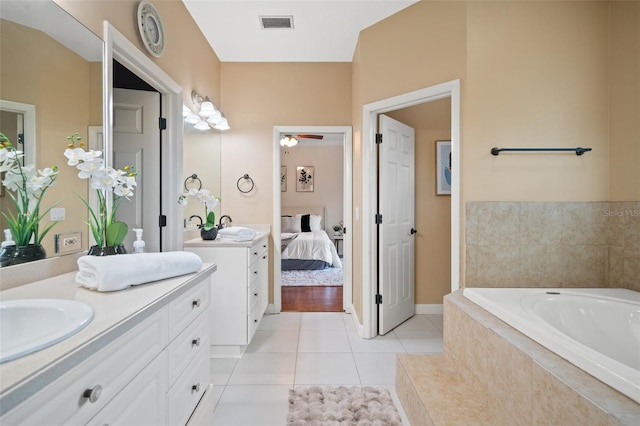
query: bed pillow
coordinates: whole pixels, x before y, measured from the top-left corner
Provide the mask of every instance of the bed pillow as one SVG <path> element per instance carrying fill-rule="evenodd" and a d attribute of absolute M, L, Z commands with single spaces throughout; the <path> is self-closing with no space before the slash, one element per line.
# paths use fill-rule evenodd
<path fill-rule="evenodd" d="M 317 231 L 321 230 L 321 216 L 317 215 L 307 214 L 300 214 L 296 216 L 300 221 L 301 232 L 308 232 Z"/>
<path fill-rule="evenodd" d="M 299 217 L 285 216 L 281 216 L 281 232 L 288 233 L 298 233 L 302 232 L 301 225 L 301 221 Z"/>
<path fill-rule="evenodd" d="M 310 215 L 310 218 L 309 223 L 311 231 L 318 231 L 322 229 L 321 226 L 321 216 L 317 215 Z"/>

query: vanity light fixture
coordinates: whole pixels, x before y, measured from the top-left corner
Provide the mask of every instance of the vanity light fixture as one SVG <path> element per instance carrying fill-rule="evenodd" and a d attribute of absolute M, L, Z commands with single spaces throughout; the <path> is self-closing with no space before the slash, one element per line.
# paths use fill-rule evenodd
<path fill-rule="evenodd" d="M 192 90 L 191 95 L 193 103 L 198 107 L 197 112 L 192 112 L 189 108 L 185 107 L 183 108 L 183 114 L 185 122 L 190 124 L 194 124 L 194 128 L 201 130 L 208 130 L 211 128 L 218 130 L 229 130 L 230 128 L 227 120 L 222 112 L 218 110 L 208 97 L 204 97 Z M 189 113 L 187 113 L 185 109 L 189 110 Z"/>
<path fill-rule="evenodd" d="M 285 135 L 281 137 L 280 141 L 280 145 L 284 147 L 292 147 L 298 144 L 298 140 L 294 137 L 289 135 Z"/>

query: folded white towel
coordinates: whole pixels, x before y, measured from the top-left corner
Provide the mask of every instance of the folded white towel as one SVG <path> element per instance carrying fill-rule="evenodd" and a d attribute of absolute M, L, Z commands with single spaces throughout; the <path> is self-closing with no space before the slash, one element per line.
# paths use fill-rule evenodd
<path fill-rule="evenodd" d="M 220 229 L 217 235 L 224 239 L 236 241 L 250 241 L 254 239 L 257 233 L 254 229 L 244 227 L 236 226 Z"/>
<path fill-rule="evenodd" d="M 137 285 L 195 272 L 202 267 L 202 259 L 194 253 L 181 251 L 173 252 L 129 254 L 107 256 L 82 256 L 77 261 L 79 270 L 76 274 L 75 281 L 87 288 L 103 292 L 121 290 L 133 285 Z"/>

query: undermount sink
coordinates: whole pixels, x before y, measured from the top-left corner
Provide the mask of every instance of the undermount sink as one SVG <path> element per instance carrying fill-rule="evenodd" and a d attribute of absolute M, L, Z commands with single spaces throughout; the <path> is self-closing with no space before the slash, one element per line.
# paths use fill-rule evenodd
<path fill-rule="evenodd" d="M 56 299 L 23 299 L 10 301 L 0 301 L 0 363 L 10 361 L 43 349 L 66 339 L 80 331 L 92 321 L 94 314 L 93 309 L 88 305 L 79 301 Z"/>

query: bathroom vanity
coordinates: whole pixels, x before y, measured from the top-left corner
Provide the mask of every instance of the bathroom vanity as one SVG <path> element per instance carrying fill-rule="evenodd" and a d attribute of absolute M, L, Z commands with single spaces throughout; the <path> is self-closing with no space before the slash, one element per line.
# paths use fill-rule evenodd
<path fill-rule="evenodd" d="M 211 325 L 209 318 L 211 279 L 217 269 L 215 264 L 205 264 L 198 272 L 129 288 L 121 291 L 102 293 L 82 288 L 74 280 L 75 272 L 69 273 L 2 291 L 0 297 L 4 301 L 23 299 L 64 299 L 84 302 L 93 308 L 94 316 L 91 322 L 78 333 L 52 346 L 0 365 L 0 424 L 5 425 L 81 424 L 192 425 L 211 423 L 214 403 L 210 381 L 209 338 Z"/>
<path fill-rule="evenodd" d="M 251 341 L 268 305 L 269 265 L 268 242 L 269 231 L 253 228 L 259 231 L 252 241 L 239 242 L 221 239 L 212 240 L 192 239 L 184 242 L 184 250 L 193 252 L 200 256 L 204 262 L 210 262 L 218 264 L 218 269 L 212 281 L 211 318 L 211 357 L 239 357 Z"/>

